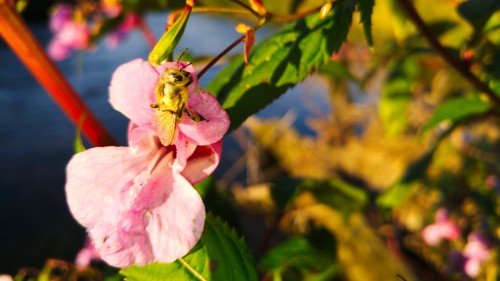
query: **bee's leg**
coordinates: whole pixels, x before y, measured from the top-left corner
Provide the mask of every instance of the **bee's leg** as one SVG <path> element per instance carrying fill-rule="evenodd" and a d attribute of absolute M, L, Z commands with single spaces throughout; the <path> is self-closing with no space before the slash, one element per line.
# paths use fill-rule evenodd
<path fill-rule="evenodd" d="M 158 103 L 156 102 L 152 103 L 150 105 L 151 108 L 155 108 L 155 109 L 159 107 Z"/>
<path fill-rule="evenodd" d="M 190 119 L 196 122 L 204 121 L 205 120 L 201 115 L 195 114 L 191 112 L 190 111 L 186 106 L 185 110 Z"/>

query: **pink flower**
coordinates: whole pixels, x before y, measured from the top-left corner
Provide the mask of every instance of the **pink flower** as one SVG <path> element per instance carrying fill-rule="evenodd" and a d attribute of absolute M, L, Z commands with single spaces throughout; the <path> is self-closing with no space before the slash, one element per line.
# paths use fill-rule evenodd
<path fill-rule="evenodd" d="M 133 13 L 129 13 L 119 27 L 110 33 L 106 36 L 106 42 L 109 48 L 112 49 L 116 48 L 116 46 L 124 40 L 130 31 L 137 27 L 141 24 L 141 20 L 142 20 L 137 14 Z"/>
<path fill-rule="evenodd" d="M 57 39 L 55 39 L 50 41 L 48 47 L 47 46 L 47 51 L 50 57 L 57 61 L 60 61 L 70 56 L 71 51 L 70 47 L 66 44 Z"/>
<path fill-rule="evenodd" d="M 425 227 L 422 233 L 422 237 L 427 244 L 434 246 L 439 244 L 443 239 L 448 240 L 457 240 L 460 236 L 460 228 L 454 222 L 450 220 L 448 212 L 444 209 L 439 209 L 436 213 L 436 220 L 434 224 L 429 225 Z"/>
<path fill-rule="evenodd" d="M 56 32 L 60 31 L 66 24 L 72 21 L 72 14 L 73 12 L 71 6 L 70 6 L 66 4 L 58 4 L 54 9 L 52 13 L 50 18 L 49 25 L 51 31 Z"/>
<path fill-rule="evenodd" d="M 56 37 L 59 41 L 74 49 L 83 49 L 87 47 L 89 43 L 90 39 L 90 34 L 86 25 L 72 22 L 67 22 L 64 26 L 57 34 Z"/>
<path fill-rule="evenodd" d="M 145 127 L 154 134 L 159 136 L 153 124 L 154 112 L 151 108 L 151 104 L 155 101 L 155 96 L 154 92 L 160 76 L 164 72 L 166 68 L 173 68 L 177 67 L 175 62 L 168 62 L 154 68 L 150 63 L 140 59 L 136 59 L 119 67 L 115 72 L 112 79 L 110 89 L 110 101 L 114 108 L 122 113 L 140 127 Z M 191 120 L 185 112 L 178 127 L 180 136 L 175 143 L 178 150 L 185 146 L 185 142 L 197 145 L 204 145 L 213 144 L 221 140 L 223 136 L 229 128 L 229 118 L 227 114 L 220 106 L 214 96 L 207 92 L 198 89 L 198 83 L 195 75 L 191 75 L 192 83 L 188 86 L 189 96 L 186 107 L 192 113 L 197 114 L 203 117 L 203 121 L 196 122 Z M 183 69 L 194 74 L 194 70 L 192 66 L 188 66 Z M 180 62 L 179 67 L 184 67 L 187 63 Z M 126 97 L 122 93 L 127 93 Z"/>
<path fill-rule="evenodd" d="M 80 268 L 85 268 L 89 266 L 92 261 L 96 260 L 100 260 L 100 256 L 98 252 L 95 248 L 91 240 L 87 237 L 85 240 L 83 248 L 79 251 L 75 259 L 75 265 Z"/>
<path fill-rule="evenodd" d="M 154 101 L 154 91 L 160 75 L 169 67 L 177 67 L 175 63 L 166 63 L 156 68 L 142 60 L 138 59 L 118 67 L 112 78 L 110 89 L 110 101 L 115 109 L 119 110 L 131 119 L 128 136 L 130 147 L 109 147 L 93 148 L 74 155 L 67 167 L 66 193 L 69 206 L 74 217 L 87 229 L 95 247 L 103 260 L 113 266 L 122 267 L 134 264 L 143 265 L 154 261 L 171 262 L 184 255 L 195 245 L 202 233 L 205 219 L 205 210 L 202 200 L 191 184 L 201 180 L 213 172 L 219 161 L 221 149 L 221 140 L 229 125 L 229 119 L 214 97 L 207 93 L 199 90 L 192 66 L 184 68 L 192 74 L 193 83 L 189 88 L 189 97 L 187 105 L 190 111 L 203 117 L 203 121 L 197 122 L 191 120 L 185 115 L 178 127 L 178 134 L 173 145 L 165 146 L 160 143 L 156 129 L 152 124 L 155 110 L 149 105 Z M 179 63 L 182 68 L 186 63 Z"/>
<path fill-rule="evenodd" d="M 87 26 L 83 24 L 78 24 L 70 21 L 65 23 L 63 27 L 57 31 L 48 46 L 48 54 L 55 60 L 61 60 L 67 58 L 73 50 L 78 49 L 83 49 L 87 48 L 90 43 L 90 33 Z"/>
<path fill-rule="evenodd" d="M 482 263 L 488 260 L 489 256 L 490 246 L 485 236 L 478 232 L 474 232 L 468 235 L 468 241 L 464 249 L 463 253 L 466 259 L 464 267 L 464 272 L 471 277 L 476 277 L 479 275 Z"/>

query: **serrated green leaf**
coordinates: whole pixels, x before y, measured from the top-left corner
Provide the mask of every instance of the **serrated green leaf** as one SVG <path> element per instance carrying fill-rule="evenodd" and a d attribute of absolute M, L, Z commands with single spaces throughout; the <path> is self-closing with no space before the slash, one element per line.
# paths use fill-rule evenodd
<path fill-rule="evenodd" d="M 483 114 L 492 108 L 491 104 L 478 98 L 474 97 L 468 97 L 464 98 L 456 98 L 448 100 L 436 109 L 433 115 L 427 123 L 423 126 L 422 133 L 434 127 L 443 121 L 448 120 L 452 121 L 454 123 L 458 122 L 468 117 L 474 116 L 479 114 Z"/>
<path fill-rule="evenodd" d="M 358 10 L 360 11 L 361 17 L 361 22 L 363 26 L 364 33 L 368 43 L 371 46 L 373 46 L 372 27 L 372 18 L 373 8 L 375 4 L 375 0 L 358 0 L 357 3 Z"/>
<path fill-rule="evenodd" d="M 316 15 L 312 15 L 293 23 L 255 47 L 249 58 L 249 64 L 245 66 L 242 58 L 238 58 L 221 71 L 215 79 L 207 86 L 207 90 L 215 94 L 231 118 L 231 129 L 237 128 L 246 118 L 262 109 L 296 84 L 306 78 L 309 74 L 327 61 L 333 52 L 338 50 L 345 39 L 351 22 L 354 9 L 353 1 L 345 1 L 337 6 L 332 17 L 322 20 Z"/>
<path fill-rule="evenodd" d="M 184 257 L 174 262 L 168 264 L 160 263 L 155 263 L 144 266 L 134 266 L 120 270 L 120 273 L 125 276 L 128 281 L 143 281 L 194 280 L 198 281 L 203 280 L 239 280 L 243 281 L 250 280 L 258 280 L 251 255 L 243 241 L 233 229 L 219 219 L 209 214 L 206 219 L 204 231 L 200 240 L 192 250 Z"/>

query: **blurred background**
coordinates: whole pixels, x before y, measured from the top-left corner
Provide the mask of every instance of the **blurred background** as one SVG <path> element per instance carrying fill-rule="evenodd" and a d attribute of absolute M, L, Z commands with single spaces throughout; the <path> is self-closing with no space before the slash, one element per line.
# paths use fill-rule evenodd
<path fill-rule="evenodd" d="M 478 92 L 429 48 L 425 41 L 392 1 L 376 1 L 373 19 L 374 47 L 367 46 L 358 17 L 354 18 L 348 40 L 328 64 L 247 121 L 224 140 L 222 161 L 213 178 L 199 186 L 208 209 L 224 218 L 244 236 L 258 262 L 260 274 L 268 280 L 333 280 L 500 280 L 498 262 L 500 167 L 500 128 L 497 115 L 488 112 L 453 123 L 439 122 L 429 125 L 437 108 L 451 98 L 478 96 Z M 25 68 L 4 42 L 0 41 L 0 232 L 0 273 L 14 274 L 21 268 L 41 268 L 49 257 L 71 261 L 83 244 L 85 232 L 72 218 L 66 205 L 64 192 L 65 166 L 73 154 L 76 129 Z M 108 101 L 108 86 L 113 71 L 120 65 L 135 58 L 146 58 L 151 47 L 137 28 L 113 49 L 101 41 L 87 51 L 79 51 L 57 64 L 82 98 L 120 144 L 126 145 L 127 118 L 112 109 Z M 459 9 L 461 1 L 413 1 L 426 22 L 442 43 L 463 59 L 467 49 L 474 52 L 469 65 L 498 90 L 500 29 L 500 14 L 493 9 L 478 35 L 477 28 Z M 249 19 L 216 15 L 193 14 L 177 50 L 188 49 L 197 70 L 239 36 L 233 26 Z M 41 44 L 47 46 L 52 37 L 48 24 L 48 15 L 54 1 L 31 1 L 22 15 Z M 322 1 L 264 1 L 270 10 L 283 14 L 306 10 L 321 5 Z M 467 244 L 472 241 L 481 241 L 488 258 L 482 259 L 478 271 L 467 271 Z M 147 13 L 146 20 L 157 39 L 162 34 L 169 11 Z M 243 47 L 239 46 L 204 76 L 200 85 L 207 85 L 231 59 L 241 54 Z M 282 27 L 272 23 L 257 32 L 257 41 L 261 41 Z M 223 1 L 211 1 L 210 5 L 228 5 Z M 298 257 L 286 263 L 282 262 L 294 256 Z"/>

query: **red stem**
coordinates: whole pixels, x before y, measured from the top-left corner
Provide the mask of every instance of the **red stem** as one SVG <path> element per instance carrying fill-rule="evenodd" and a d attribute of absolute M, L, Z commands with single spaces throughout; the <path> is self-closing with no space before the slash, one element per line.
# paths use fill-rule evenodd
<path fill-rule="evenodd" d="M 102 146 L 113 145 L 116 143 L 111 136 L 99 122 L 86 106 L 72 87 L 47 55 L 43 49 L 19 15 L 5 0 L 0 0 L 0 35 L 20 59 L 26 67 L 48 93 L 69 117 L 75 125 L 80 125 L 83 132 L 95 146 Z"/>

